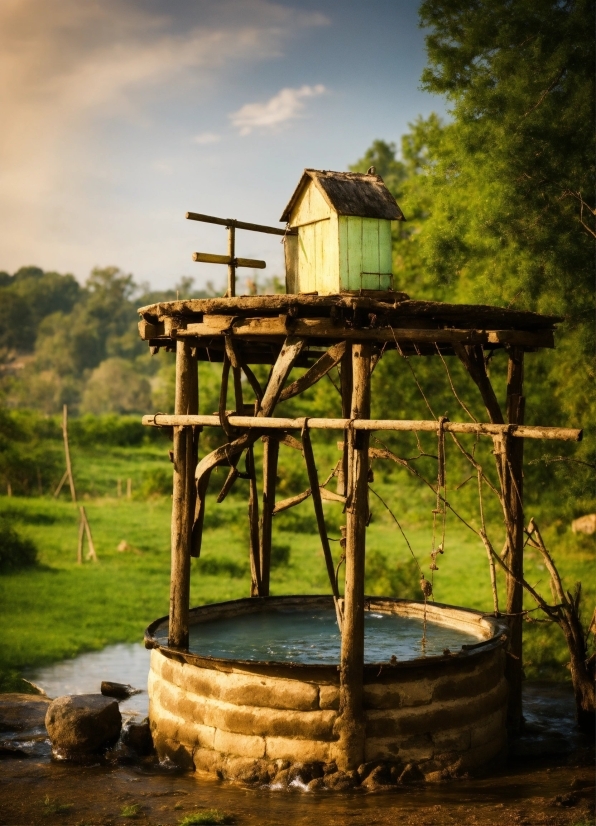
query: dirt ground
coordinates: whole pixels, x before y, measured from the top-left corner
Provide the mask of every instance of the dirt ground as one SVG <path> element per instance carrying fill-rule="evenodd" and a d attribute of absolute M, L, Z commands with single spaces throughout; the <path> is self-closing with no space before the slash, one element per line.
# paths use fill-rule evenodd
<path fill-rule="evenodd" d="M 0 695 L 0 826 L 55 826 L 114 826 L 129 823 L 174 826 L 191 813 L 213 808 L 226 815 L 238 826 L 245 824 L 296 826 L 346 826 L 444 826 L 451 824 L 482 826 L 591 826 L 594 822 L 594 747 L 573 730 L 568 693 L 537 687 L 528 703 L 526 735 L 514 745 L 515 757 L 479 777 L 432 786 L 410 786 L 379 793 L 278 791 L 248 788 L 214 780 L 207 780 L 158 765 L 152 759 L 126 764 L 99 759 L 93 764 L 83 766 L 53 759 L 43 724 L 47 699 L 22 695 Z"/>

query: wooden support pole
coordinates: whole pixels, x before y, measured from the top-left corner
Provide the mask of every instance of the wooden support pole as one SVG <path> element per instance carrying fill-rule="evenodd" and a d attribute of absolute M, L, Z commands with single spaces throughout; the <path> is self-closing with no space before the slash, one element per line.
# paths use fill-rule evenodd
<path fill-rule="evenodd" d="M 275 503 L 275 496 L 279 450 L 279 439 L 274 435 L 265 435 L 263 439 L 263 489 L 260 546 L 261 596 L 270 596 L 270 578 L 272 535 L 272 522 Z"/>
<path fill-rule="evenodd" d="M 254 456 L 254 449 L 251 444 L 247 450 L 246 459 L 246 470 L 249 476 L 249 501 L 248 505 L 249 527 L 250 558 L 251 574 L 251 584 L 250 597 L 262 596 L 262 587 L 260 557 L 260 550 L 258 494 Z"/>
<path fill-rule="evenodd" d="M 351 410 L 352 398 L 352 348 L 350 342 L 346 342 L 344 354 L 341 361 L 340 376 L 341 385 L 342 417 L 349 419 Z M 342 461 L 337 479 L 337 493 L 346 496 L 348 465 L 348 447 L 347 438 L 344 441 Z"/>
<path fill-rule="evenodd" d="M 334 600 L 338 626 L 341 633 L 343 621 L 342 612 L 339 600 L 339 593 L 336 581 L 334 564 L 324 517 L 321 492 L 312 445 L 308 428 L 305 426 L 302 432 L 303 451 L 308 474 L 310 487 L 320 539 Z"/>
<path fill-rule="evenodd" d="M 236 295 L 235 286 L 236 270 L 236 266 L 234 262 L 235 258 L 235 226 L 231 225 L 227 226 L 228 236 L 228 246 L 227 251 L 230 262 L 228 265 L 228 282 L 227 297 L 233 297 Z"/>
<path fill-rule="evenodd" d="M 188 623 L 190 592 L 190 565 L 191 537 L 195 500 L 194 474 L 196 462 L 196 446 L 192 427 L 176 426 L 173 433 L 173 491 L 171 537 L 171 581 L 168 643 L 170 647 L 188 649 Z M 176 370 L 175 413 L 191 415 L 198 413 L 198 376 L 196 355 L 188 341 L 179 340 L 176 344 Z"/>
<path fill-rule="evenodd" d="M 512 574 L 507 576 L 507 603 L 506 612 L 509 616 L 509 638 L 506 674 L 509 682 L 508 723 L 510 731 L 515 734 L 520 731 L 522 723 L 522 636 L 523 584 L 524 568 L 523 563 L 524 541 L 523 478 L 523 460 L 524 440 L 506 438 L 503 457 L 507 462 L 507 467 L 503 467 L 503 478 L 507 478 L 506 489 L 503 493 L 511 525 L 509 568 Z M 509 351 L 507 386 L 507 417 L 510 424 L 523 425 L 525 402 L 523 391 L 524 367 L 524 350 L 519 347 L 512 347 Z"/>
<path fill-rule="evenodd" d="M 364 645 L 364 595 L 366 527 L 368 519 L 368 452 L 370 436 L 367 431 L 358 432 L 348 429 L 348 474 L 346 522 L 346 562 L 340 676 L 339 718 L 337 725 L 340 741 L 340 760 L 344 769 L 354 770 L 364 761 L 365 725 L 363 705 Z M 352 347 L 352 363 L 353 385 L 350 419 L 367 419 L 370 415 L 371 344 L 354 343 Z"/>

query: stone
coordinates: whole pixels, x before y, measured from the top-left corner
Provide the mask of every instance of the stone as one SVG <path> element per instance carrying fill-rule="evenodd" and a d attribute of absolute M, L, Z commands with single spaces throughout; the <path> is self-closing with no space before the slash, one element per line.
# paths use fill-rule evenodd
<path fill-rule="evenodd" d="M 140 755 L 146 755 L 153 751 L 153 742 L 150 728 L 149 719 L 145 718 L 144 720 L 138 723 L 134 722 L 130 722 L 125 725 L 122 732 L 122 743 Z"/>
<path fill-rule="evenodd" d="M 336 761 L 330 761 L 332 762 L 323 763 L 322 767 L 324 775 L 332 774 L 338 771 L 338 767 Z"/>
<path fill-rule="evenodd" d="M 0 694 L 0 732 L 10 732 L 27 731 L 38 728 L 43 728 L 48 707 L 51 702 L 46 696 L 15 693 Z"/>
<path fill-rule="evenodd" d="M 392 784 L 392 779 L 389 768 L 386 764 L 382 764 L 375 767 L 362 782 L 362 787 L 368 791 L 374 791 Z"/>
<path fill-rule="evenodd" d="M 124 684 L 108 681 L 102 681 L 101 683 L 100 690 L 102 695 L 114 698 L 119 700 L 123 700 L 137 694 L 142 693 L 140 689 L 137 689 L 128 684 Z"/>
<path fill-rule="evenodd" d="M 87 754 L 95 752 L 116 742 L 120 734 L 122 724 L 122 720 L 117 701 L 99 694 L 89 694 L 87 695 L 71 695 L 60 697 L 53 701 L 48 708 L 45 719 L 46 728 L 54 749 L 67 755 Z"/>
<path fill-rule="evenodd" d="M 323 778 L 313 778 L 307 785 L 307 789 L 310 791 L 315 791 L 324 788 L 324 783 Z"/>
<path fill-rule="evenodd" d="M 359 785 L 359 777 L 357 771 L 346 772 L 340 770 L 324 777 L 324 783 L 326 787 L 337 791 L 341 791 L 351 789 L 358 785 Z"/>
<path fill-rule="evenodd" d="M 357 770 L 360 780 L 362 781 L 368 777 L 372 771 L 382 764 L 381 761 L 376 760 L 372 760 L 364 763 L 359 766 Z"/>
<path fill-rule="evenodd" d="M 397 782 L 400 784 L 406 784 L 423 780 L 424 776 L 416 764 L 412 763 L 408 763 L 399 776 Z"/>
<path fill-rule="evenodd" d="M 289 781 L 290 783 L 296 779 L 299 779 L 302 783 L 307 784 L 313 779 L 323 778 L 323 771 L 321 763 L 317 762 L 298 762 L 291 766 L 289 772 Z"/>

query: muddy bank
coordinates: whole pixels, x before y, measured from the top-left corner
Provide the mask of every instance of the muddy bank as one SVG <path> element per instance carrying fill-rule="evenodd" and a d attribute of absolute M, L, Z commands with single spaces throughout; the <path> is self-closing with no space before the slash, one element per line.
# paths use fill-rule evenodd
<path fill-rule="evenodd" d="M 594 749 L 572 729 L 572 699 L 567 685 L 528 684 L 525 691 L 528 732 L 513 749 L 519 755 L 488 775 L 432 786 L 396 788 L 389 792 L 304 793 L 299 787 L 280 793 L 265 788 L 251 789 L 180 773 L 151 761 L 123 764 L 98 759 L 92 765 L 78 766 L 52 759 L 43 723 L 48 699 L 26 695 L 0 695 L 0 825 L 5 826 L 36 826 L 40 824 L 74 826 L 112 826 L 127 823 L 175 826 L 189 813 L 212 807 L 228 814 L 238 824 L 312 826 L 313 821 L 323 824 L 432 826 L 457 823 L 484 826 L 542 826 L 590 826 L 594 821 Z"/>

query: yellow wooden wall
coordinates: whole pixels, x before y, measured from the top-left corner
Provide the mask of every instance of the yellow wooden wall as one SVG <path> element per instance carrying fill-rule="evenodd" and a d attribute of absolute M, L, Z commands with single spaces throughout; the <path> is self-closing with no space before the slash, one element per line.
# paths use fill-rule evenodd
<path fill-rule="evenodd" d="M 335 294 L 345 290 L 386 290 L 392 287 L 391 223 L 386 220 L 337 215 L 312 182 L 304 189 L 298 202 L 292 211 L 290 226 L 298 229 L 297 244 L 291 243 L 286 246 L 287 287 L 289 292 Z"/>

